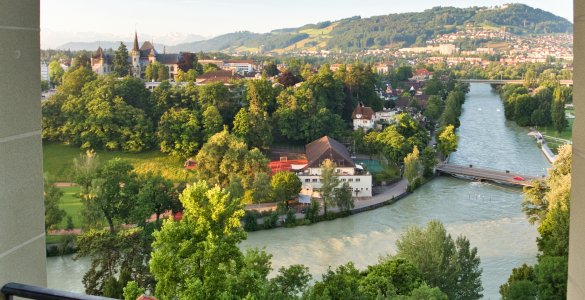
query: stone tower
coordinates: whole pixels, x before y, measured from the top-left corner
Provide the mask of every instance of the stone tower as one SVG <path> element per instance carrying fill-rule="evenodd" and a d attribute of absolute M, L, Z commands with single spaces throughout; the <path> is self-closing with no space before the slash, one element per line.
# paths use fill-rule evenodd
<path fill-rule="evenodd" d="M 140 55 L 140 51 L 138 42 L 137 33 L 135 30 L 135 35 L 134 39 L 133 48 L 131 52 L 132 66 L 132 76 L 140 78 L 141 76 Z"/>

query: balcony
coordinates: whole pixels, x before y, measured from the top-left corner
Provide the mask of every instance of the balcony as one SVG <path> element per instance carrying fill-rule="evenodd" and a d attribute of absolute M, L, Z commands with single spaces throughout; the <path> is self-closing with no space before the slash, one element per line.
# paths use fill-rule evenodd
<path fill-rule="evenodd" d="M 62 291 L 23 284 L 15 283 L 10 282 L 3 286 L 0 290 L 0 292 L 10 300 L 16 297 L 28 299 L 43 300 L 111 300 L 112 298 L 101 297 Z"/>

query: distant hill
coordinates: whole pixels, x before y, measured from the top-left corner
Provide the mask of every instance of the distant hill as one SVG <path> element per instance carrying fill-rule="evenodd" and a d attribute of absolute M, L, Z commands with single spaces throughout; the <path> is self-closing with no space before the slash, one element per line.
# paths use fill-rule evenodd
<path fill-rule="evenodd" d="M 450 33 L 463 28 L 468 24 L 500 28 L 505 27 L 510 32 L 518 34 L 568 33 L 573 31 L 572 22 L 548 12 L 521 4 L 511 4 L 503 7 L 495 8 L 475 7 L 469 8 L 437 7 L 416 13 L 393 14 L 366 18 L 354 17 L 333 22 L 328 21 L 315 24 L 310 24 L 297 28 L 278 29 L 265 34 L 259 34 L 245 31 L 226 34 L 207 40 L 181 44 L 175 46 L 167 47 L 168 51 L 245 51 L 255 52 L 259 50 L 282 52 L 301 49 L 313 50 L 321 49 L 353 51 L 373 48 L 396 47 L 404 47 L 414 45 L 423 45 L 425 41 L 438 34 Z"/>

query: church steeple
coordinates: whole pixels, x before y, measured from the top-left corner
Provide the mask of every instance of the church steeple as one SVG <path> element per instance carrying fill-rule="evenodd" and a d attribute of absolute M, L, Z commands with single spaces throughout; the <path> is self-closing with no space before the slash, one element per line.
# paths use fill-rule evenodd
<path fill-rule="evenodd" d="M 139 47 L 138 42 L 137 33 L 135 30 L 135 34 L 133 47 L 133 51 L 139 51 Z"/>

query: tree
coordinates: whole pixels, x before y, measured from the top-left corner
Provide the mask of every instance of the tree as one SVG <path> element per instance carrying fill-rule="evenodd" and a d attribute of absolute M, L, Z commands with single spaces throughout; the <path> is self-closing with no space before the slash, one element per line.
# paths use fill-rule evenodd
<path fill-rule="evenodd" d="M 49 81 L 43 80 L 41 80 L 41 92 L 44 92 L 49 91 L 50 87 Z"/>
<path fill-rule="evenodd" d="M 197 57 L 195 53 L 186 52 L 182 52 L 179 59 L 178 66 L 179 69 L 184 72 L 188 72 L 190 70 L 200 68 L 200 66 L 198 62 Z"/>
<path fill-rule="evenodd" d="M 385 297 L 389 297 L 393 294 L 403 295 L 407 295 L 420 286 L 423 281 L 420 273 L 415 265 L 404 259 L 393 257 L 382 258 L 377 264 L 368 267 L 366 271 L 361 273 L 367 274 L 363 280 L 359 289 L 367 295 L 368 293 L 372 299 L 380 294 Z"/>
<path fill-rule="evenodd" d="M 160 144 L 161 152 L 168 153 L 176 157 L 185 158 L 190 157 L 196 153 L 199 148 L 201 139 L 201 130 L 195 113 L 187 109 L 172 108 L 163 114 L 160 120 L 156 134 Z"/>
<path fill-rule="evenodd" d="M 175 79 L 176 82 L 195 82 L 197 77 L 197 72 L 193 69 L 191 69 L 185 72 L 180 69 L 178 69 L 177 72 Z"/>
<path fill-rule="evenodd" d="M 113 71 L 117 77 L 123 77 L 128 76 L 131 68 L 129 58 L 128 51 L 126 45 L 122 42 L 120 42 L 120 45 L 115 53 L 115 56 L 113 62 Z"/>
<path fill-rule="evenodd" d="M 445 300 L 449 299 L 448 295 L 441 291 L 439 288 L 435 287 L 433 288 L 429 286 L 425 283 L 424 283 L 419 287 L 417 288 L 412 291 L 407 299 L 410 300 L 428 299 L 437 300 Z"/>
<path fill-rule="evenodd" d="M 148 81 L 154 81 L 158 82 L 166 80 L 169 78 L 169 72 L 168 67 L 164 65 L 157 61 L 151 63 L 146 67 L 145 72 L 145 79 Z"/>
<path fill-rule="evenodd" d="M 134 205 L 135 196 L 137 192 L 136 176 L 133 172 L 133 168 L 131 164 L 125 161 L 118 159 L 113 159 L 104 163 L 98 170 L 96 176 L 91 182 L 89 189 L 89 193 L 85 196 L 86 200 L 84 210 L 97 210 L 107 221 L 110 232 L 114 232 L 116 223 L 123 221 L 127 221 L 132 209 Z"/>
<path fill-rule="evenodd" d="M 218 70 L 221 70 L 217 65 L 210 63 L 203 65 L 203 73 L 207 73 Z"/>
<path fill-rule="evenodd" d="M 255 174 L 263 172 L 267 173 L 269 170 L 267 165 L 268 161 L 264 155 L 256 149 L 249 150 L 245 142 L 241 139 L 229 133 L 225 127 L 224 130 L 214 135 L 206 142 L 198 153 L 195 159 L 198 166 L 197 172 L 200 179 L 206 180 L 211 184 L 218 184 L 221 186 L 226 187 L 230 185 L 231 179 L 235 178 L 234 175 L 238 175 L 242 181 L 244 188 L 249 188 L 254 178 Z"/>
<path fill-rule="evenodd" d="M 301 189 L 302 184 L 299 178 L 294 174 L 290 172 L 284 171 L 280 171 L 273 175 L 271 181 L 271 185 L 273 192 L 275 200 L 285 202 L 286 206 L 288 207 L 287 201 L 298 195 Z"/>
<path fill-rule="evenodd" d="M 477 248 L 469 249 L 469 243 L 466 238 L 461 236 L 455 242 L 449 235 L 440 221 L 434 220 L 428 223 L 426 228 L 411 227 L 404 233 L 396 243 L 398 250 L 397 256 L 408 260 L 418 268 L 424 280 L 432 287 L 437 287 L 448 295 L 450 299 L 480 299 L 482 288 L 480 279 L 481 273 L 480 260 L 477 256 Z"/>
<path fill-rule="evenodd" d="M 499 291 L 501 296 L 503 300 L 522 299 L 533 300 L 531 299 L 536 299 L 536 295 L 538 291 L 535 282 L 536 278 L 533 267 L 523 264 L 521 267 L 512 269 L 512 273 L 508 279 L 507 283 L 501 285 Z M 518 293 L 522 291 L 524 293 Z"/>
<path fill-rule="evenodd" d="M 88 257 L 92 260 L 89 269 L 83 277 L 83 283 L 85 287 L 85 293 L 92 295 L 106 295 L 110 297 L 114 297 L 121 298 L 124 288 L 129 281 L 135 281 L 138 286 L 150 286 L 152 279 L 148 267 L 144 262 L 149 260 L 150 250 L 150 235 L 145 235 L 141 228 L 131 228 L 133 229 L 122 230 L 113 233 L 105 229 L 85 231 L 77 240 L 78 251 L 75 258 Z"/>
<path fill-rule="evenodd" d="M 336 173 L 336 165 L 333 161 L 329 159 L 325 159 L 321 166 L 321 184 L 320 195 L 323 202 L 324 212 L 327 216 L 327 207 L 330 205 L 335 205 L 334 198 L 334 189 L 338 186 L 340 181 Z"/>
<path fill-rule="evenodd" d="M 343 212 L 348 211 L 354 208 L 354 202 L 352 196 L 352 192 L 348 183 L 344 182 L 340 187 L 334 190 L 334 195 L 333 196 L 335 205 Z"/>
<path fill-rule="evenodd" d="M 222 116 L 216 107 L 210 105 L 203 111 L 202 118 L 203 132 L 204 136 L 203 140 L 206 141 L 213 135 L 221 131 L 224 125 Z"/>
<path fill-rule="evenodd" d="M 420 157 L 420 161 L 423 169 L 423 176 L 427 178 L 429 178 L 433 175 L 434 169 L 434 168 L 438 163 L 438 161 L 436 157 L 436 150 L 432 147 L 429 146 L 424 149 Z"/>
<path fill-rule="evenodd" d="M 565 114 L 565 101 L 561 93 L 561 88 L 557 87 L 554 91 L 553 96 L 553 100 L 551 110 L 551 117 L 553 126 L 558 133 L 562 132 L 566 127 L 568 123 L 567 122 Z"/>
<path fill-rule="evenodd" d="M 458 136 L 455 134 L 453 125 L 449 125 L 444 128 L 440 132 L 438 136 L 438 143 L 437 148 L 444 156 L 448 156 L 452 152 L 456 151 L 458 144 Z"/>
<path fill-rule="evenodd" d="M 300 294 L 306 291 L 308 284 L 312 277 L 307 267 L 299 264 L 289 266 L 289 268 L 281 267 L 277 276 L 270 280 L 276 295 L 279 294 L 289 299 L 294 299 Z"/>
<path fill-rule="evenodd" d="M 241 108 L 234 120 L 233 125 L 234 125 L 233 132 L 236 135 L 244 139 L 249 146 L 266 149 L 270 147 L 272 143 L 272 127 L 269 118 L 268 113 L 262 110 L 251 110 L 249 111 L 245 108 Z"/>
<path fill-rule="evenodd" d="M 301 81 L 298 77 L 288 70 L 286 70 L 280 74 L 277 81 L 285 87 L 289 87 L 293 86 Z"/>
<path fill-rule="evenodd" d="M 135 300 L 139 297 L 144 294 L 145 290 L 144 289 L 139 287 L 137 283 L 135 281 L 131 281 L 123 288 L 123 292 L 124 300 Z"/>
<path fill-rule="evenodd" d="M 137 196 L 136 206 L 134 210 L 134 221 L 140 224 L 144 223 L 153 213 L 156 215 L 156 221 L 158 226 L 160 216 L 167 211 L 177 212 L 181 208 L 176 189 L 171 181 L 164 178 L 160 173 L 156 174 L 149 172 L 148 173 L 138 178 L 140 186 Z"/>
<path fill-rule="evenodd" d="M 52 228 L 61 222 L 66 214 L 66 212 L 59 208 L 59 204 L 60 200 L 63 195 L 63 191 L 57 187 L 50 181 L 45 177 L 44 182 L 44 196 L 45 218 L 45 232 Z"/>
<path fill-rule="evenodd" d="M 265 79 L 255 80 L 247 81 L 246 86 L 246 97 L 250 111 L 265 111 L 271 113 L 275 111 L 276 99 L 276 94 L 271 82 Z"/>
<path fill-rule="evenodd" d="M 54 60 L 50 62 L 49 67 L 49 79 L 52 86 L 57 86 L 61 84 L 64 73 L 65 73 L 58 60 Z"/>
<path fill-rule="evenodd" d="M 274 194 L 271 183 L 271 179 L 269 175 L 262 172 L 255 175 L 250 189 L 245 192 L 243 199 L 243 203 L 249 204 L 252 203 L 261 203 L 272 202 L 274 199 Z"/>
<path fill-rule="evenodd" d="M 346 264 L 338 266 L 334 271 L 329 268 L 326 273 L 322 275 L 322 280 L 316 282 L 310 289 L 304 298 L 312 300 L 317 299 L 364 299 L 363 295 L 360 293 L 359 288 L 361 276 L 359 270 L 355 268 L 354 263 L 350 262 Z"/>
<path fill-rule="evenodd" d="M 421 163 L 419 157 L 419 149 L 415 146 L 412 152 L 407 155 L 404 159 L 404 176 L 408 181 L 409 185 L 413 184 L 414 180 L 420 176 L 421 170 Z"/>
<path fill-rule="evenodd" d="M 264 66 L 262 75 L 266 77 L 272 77 L 278 75 L 280 72 L 277 67 L 277 65 L 273 62 L 271 61 L 267 63 Z"/>
<path fill-rule="evenodd" d="M 157 281 L 155 295 L 160 299 L 181 298 L 214 299 L 235 297 L 240 298 L 249 294 L 254 295 L 258 286 L 254 284 L 244 284 L 237 279 L 249 278 L 254 274 L 261 279 L 268 275 L 269 268 L 265 267 L 269 256 L 257 251 L 246 259 L 238 247 L 238 243 L 245 239 L 246 235 L 240 225 L 240 219 L 245 215 L 238 199 L 234 199 L 224 190 L 217 186 L 212 188 L 203 180 L 185 188 L 179 199 L 185 209 L 182 220 L 177 222 L 167 220 L 160 231 L 154 233 L 153 253 L 150 262 L 151 271 Z M 256 261 L 259 268 L 252 267 Z"/>

